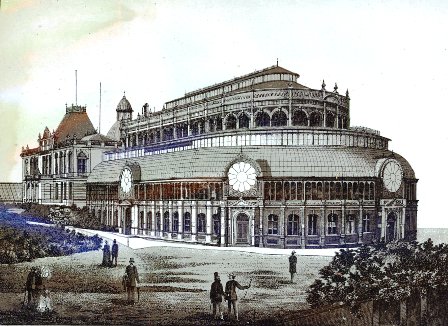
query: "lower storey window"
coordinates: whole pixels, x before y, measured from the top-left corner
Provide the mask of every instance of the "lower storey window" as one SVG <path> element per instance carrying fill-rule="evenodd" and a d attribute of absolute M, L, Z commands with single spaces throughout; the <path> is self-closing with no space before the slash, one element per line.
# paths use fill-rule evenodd
<path fill-rule="evenodd" d="M 274 235 L 278 234 L 278 216 L 273 214 L 270 214 L 268 217 L 268 234 L 272 234 Z"/>

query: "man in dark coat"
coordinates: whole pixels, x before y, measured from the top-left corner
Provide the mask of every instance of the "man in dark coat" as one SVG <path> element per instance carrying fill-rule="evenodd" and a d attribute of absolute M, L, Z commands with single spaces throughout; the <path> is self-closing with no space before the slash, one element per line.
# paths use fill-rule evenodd
<path fill-rule="evenodd" d="M 250 284 L 246 286 L 243 286 L 238 283 L 235 279 L 235 274 L 232 273 L 228 275 L 230 280 L 226 283 L 225 291 L 226 295 L 226 300 L 228 300 L 228 315 L 230 319 L 231 309 L 232 305 L 233 306 L 234 314 L 234 316 L 237 321 L 239 320 L 238 311 L 238 300 L 236 290 L 237 288 L 241 290 L 247 289 L 250 288 Z"/>
<path fill-rule="evenodd" d="M 117 266 L 118 250 L 118 245 L 116 239 L 113 240 L 112 251 L 112 260 L 111 264 L 114 266 Z"/>
<path fill-rule="evenodd" d="M 127 296 L 127 300 L 129 304 L 135 304 L 135 294 L 137 286 L 137 283 L 140 283 L 137 268 L 134 264 L 134 258 L 130 258 L 129 263 L 129 264 L 126 268 L 126 282 Z"/>
<path fill-rule="evenodd" d="M 222 303 L 222 297 L 225 295 L 218 272 L 214 272 L 214 281 L 211 286 L 210 295 L 210 299 L 213 306 L 213 315 L 215 319 L 219 319 L 223 320 L 223 315 L 221 303 Z"/>
<path fill-rule="evenodd" d="M 297 257 L 295 254 L 296 252 L 293 250 L 290 257 L 289 258 L 289 271 L 291 275 L 291 283 L 293 283 L 294 275 L 296 273 Z"/>
<path fill-rule="evenodd" d="M 105 243 L 102 250 L 103 250 L 103 254 L 102 265 L 106 267 L 110 267 L 111 263 L 111 256 L 110 247 L 107 241 L 105 241 Z"/>
<path fill-rule="evenodd" d="M 33 266 L 27 276 L 26 286 L 27 296 L 27 304 L 29 305 L 31 302 L 32 298 L 35 298 L 36 296 L 37 287 L 41 284 L 42 284 L 42 281 L 38 271 L 37 271 L 36 267 Z"/>

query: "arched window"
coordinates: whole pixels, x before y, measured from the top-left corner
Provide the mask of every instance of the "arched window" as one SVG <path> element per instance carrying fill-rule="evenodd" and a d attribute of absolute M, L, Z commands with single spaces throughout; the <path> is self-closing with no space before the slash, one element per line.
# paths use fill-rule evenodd
<path fill-rule="evenodd" d="M 221 117 L 217 117 L 216 120 L 216 131 L 218 131 L 222 130 L 222 121 Z"/>
<path fill-rule="evenodd" d="M 196 121 L 191 124 L 191 130 L 190 128 L 191 135 L 198 135 L 199 133 L 199 123 L 200 122 Z"/>
<path fill-rule="evenodd" d="M 115 210 L 114 213 L 113 220 L 113 224 L 114 226 L 118 226 L 118 210 Z"/>
<path fill-rule="evenodd" d="M 295 214 L 291 214 L 288 216 L 287 227 L 287 235 L 299 235 L 299 215 Z"/>
<path fill-rule="evenodd" d="M 338 215 L 333 213 L 331 213 L 328 215 L 327 232 L 329 234 L 337 234 L 338 232 L 337 228 L 338 222 Z"/>
<path fill-rule="evenodd" d="M 73 171 L 73 155 L 71 151 L 69 151 L 68 154 L 68 173 L 72 173 Z"/>
<path fill-rule="evenodd" d="M 277 110 L 272 116 L 271 126 L 286 126 L 288 121 L 288 117 L 287 116 L 282 110 Z"/>
<path fill-rule="evenodd" d="M 293 112 L 292 119 L 292 125 L 295 126 L 308 126 L 308 119 L 306 113 L 302 110 L 297 110 Z"/>
<path fill-rule="evenodd" d="M 87 172 L 87 156 L 82 151 L 78 154 L 77 159 L 77 168 L 78 174 L 83 174 Z M 56 168 L 57 170 L 57 165 Z"/>
<path fill-rule="evenodd" d="M 363 220 L 363 232 L 371 232 L 370 225 L 371 227 L 370 218 L 370 214 L 366 213 L 365 215 L 364 213 Z"/>
<path fill-rule="evenodd" d="M 311 182 L 306 182 L 305 185 L 305 200 L 311 200 L 312 198 L 312 189 Z"/>
<path fill-rule="evenodd" d="M 139 218 L 139 231 L 143 231 L 144 227 L 144 213 L 142 210 L 139 215 L 140 215 Z"/>
<path fill-rule="evenodd" d="M 163 129 L 163 140 L 165 141 L 172 140 L 174 137 L 174 131 L 172 127 L 168 127 Z"/>
<path fill-rule="evenodd" d="M 152 213 L 153 212 L 149 211 L 146 216 L 148 220 L 148 230 L 152 230 L 153 232 L 152 225 Z"/>
<path fill-rule="evenodd" d="M 268 234 L 277 235 L 278 233 L 278 216 L 274 214 L 270 214 L 268 217 Z"/>
<path fill-rule="evenodd" d="M 179 215 L 177 211 L 173 213 L 172 231 L 174 232 L 178 232 Z"/>
<path fill-rule="evenodd" d="M 372 181 L 369 185 L 369 200 L 374 200 L 375 198 L 374 184 Z"/>
<path fill-rule="evenodd" d="M 317 229 L 318 215 L 314 214 L 310 214 L 309 216 L 308 214 L 308 235 L 317 235 Z"/>
<path fill-rule="evenodd" d="M 213 220 L 213 231 L 214 235 L 220 235 L 221 231 L 220 230 L 221 226 L 220 215 L 219 213 L 217 214 L 213 214 L 212 218 Z"/>
<path fill-rule="evenodd" d="M 236 118 L 233 114 L 229 114 L 226 119 L 225 126 L 226 126 L 226 130 L 236 129 Z"/>
<path fill-rule="evenodd" d="M 263 111 L 257 114 L 255 120 L 255 126 L 257 127 L 261 127 L 270 126 L 271 123 L 269 114 Z"/>
<path fill-rule="evenodd" d="M 198 221 L 198 225 L 197 230 L 198 233 L 205 233 L 206 231 L 206 215 L 203 213 L 199 213 L 197 217 Z"/>
<path fill-rule="evenodd" d="M 317 127 L 322 125 L 322 118 L 320 113 L 316 111 L 315 111 L 310 114 L 310 126 L 313 127 Z"/>
<path fill-rule="evenodd" d="M 215 123 L 214 119 L 209 119 L 208 123 L 209 127 L 209 131 L 211 132 L 215 131 Z"/>
<path fill-rule="evenodd" d="M 189 136 L 188 135 L 188 125 L 186 123 L 182 123 L 177 125 L 176 130 L 177 138 L 181 138 Z"/>
<path fill-rule="evenodd" d="M 169 226 L 170 218 L 169 211 L 165 211 L 163 217 L 163 231 L 167 232 L 171 231 L 169 230 Z"/>
<path fill-rule="evenodd" d="M 156 231 L 159 232 L 160 232 L 161 228 L 161 223 L 160 212 L 156 212 Z"/>
<path fill-rule="evenodd" d="M 184 232 L 190 232 L 191 230 L 191 214 L 189 212 L 185 212 L 184 215 Z"/>
<path fill-rule="evenodd" d="M 356 233 L 356 218 L 354 214 L 348 214 L 346 220 L 346 234 L 352 234 Z"/>
<path fill-rule="evenodd" d="M 331 112 L 327 111 L 326 116 L 326 127 L 330 127 L 330 128 L 334 127 L 335 117 L 335 115 Z"/>
<path fill-rule="evenodd" d="M 238 118 L 239 122 L 239 128 L 249 128 L 249 122 L 250 120 L 247 114 L 243 113 L 241 114 L 240 114 Z"/>

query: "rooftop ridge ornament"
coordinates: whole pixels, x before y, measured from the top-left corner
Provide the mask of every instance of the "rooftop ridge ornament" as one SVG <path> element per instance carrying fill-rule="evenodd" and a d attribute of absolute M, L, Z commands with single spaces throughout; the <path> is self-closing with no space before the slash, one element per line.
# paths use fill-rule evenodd
<path fill-rule="evenodd" d="M 338 93 L 338 90 L 337 92 L 338 88 L 337 83 L 335 83 L 334 89 L 334 93 Z"/>
<path fill-rule="evenodd" d="M 349 94 L 348 88 L 346 91 L 346 98 L 349 99 L 350 99 Z"/>
<path fill-rule="evenodd" d="M 322 86 L 321 90 L 323 91 L 327 90 L 325 89 L 326 85 L 324 79 L 322 82 L 321 88 Z"/>

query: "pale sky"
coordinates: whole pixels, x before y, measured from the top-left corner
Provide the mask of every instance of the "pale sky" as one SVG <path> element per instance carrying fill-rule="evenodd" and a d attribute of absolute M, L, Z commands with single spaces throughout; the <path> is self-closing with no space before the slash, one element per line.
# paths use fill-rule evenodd
<path fill-rule="evenodd" d="M 37 147 L 37 135 L 47 126 L 55 130 L 65 112 L 65 104 L 75 103 L 75 70 L 78 71 L 78 104 L 85 105 L 94 126 L 99 127 L 99 83 L 102 83 L 101 133 L 106 134 L 115 119 L 115 109 L 124 92 L 137 113 L 145 102 L 159 111 L 165 102 L 181 97 L 184 93 L 274 65 L 278 57 L 280 66 L 300 74 L 299 83 L 319 90 L 323 79 L 331 91 L 336 81 L 341 93 L 349 89 L 351 100 L 351 125 L 373 128 L 392 140 L 389 148 L 405 157 L 413 167 L 418 179 L 418 227 L 448 227 L 448 215 L 443 210 L 447 185 L 448 110 L 445 100 L 448 94 L 448 2 L 444 1 L 214 1 L 210 0 L 184 1 L 75 1 L 1 0 L 0 19 L 0 151 L 0 181 L 21 181 L 21 146 Z"/>

